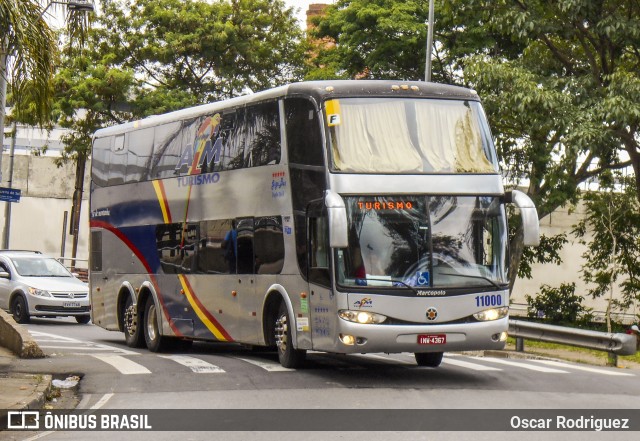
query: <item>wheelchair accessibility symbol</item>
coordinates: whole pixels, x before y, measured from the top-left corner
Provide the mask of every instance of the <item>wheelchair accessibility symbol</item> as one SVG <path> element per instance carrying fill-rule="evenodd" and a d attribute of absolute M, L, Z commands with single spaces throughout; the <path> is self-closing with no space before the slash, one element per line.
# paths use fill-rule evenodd
<path fill-rule="evenodd" d="M 430 282 L 430 276 L 429 272 L 417 272 L 416 275 L 416 280 L 417 286 L 429 286 Z"/>

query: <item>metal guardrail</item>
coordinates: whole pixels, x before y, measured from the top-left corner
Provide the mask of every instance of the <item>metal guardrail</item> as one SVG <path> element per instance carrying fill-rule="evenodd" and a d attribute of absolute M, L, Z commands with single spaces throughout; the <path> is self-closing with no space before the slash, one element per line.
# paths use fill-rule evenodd
<path fill-rule="evenodd" d="M 527 339 L 568 345 L 603 351 L 618 355 L 632 355 L 636 353 L 637 349 L 637 336 L 623 333 L 610 333 L 572 328 L 517 320 L 509 320 L 509 335 L 517 339 Z M 521 344 L 523 348 L 523 343 L 516 341 L 517 350 Z"/>

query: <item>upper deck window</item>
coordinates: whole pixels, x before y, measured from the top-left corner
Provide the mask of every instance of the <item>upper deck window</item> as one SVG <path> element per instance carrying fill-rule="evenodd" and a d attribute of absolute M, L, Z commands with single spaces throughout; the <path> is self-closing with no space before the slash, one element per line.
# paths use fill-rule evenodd
<path fill-rule="evenodd" d="M 325 116 L 331 139 L 332 167 L 334 171 L 357 173 L 498 173 L 496 156 L 484 115 L 479 103 L 471 101 L 429 99 L 375 98 L 331 99 L 325 103 Z"/>

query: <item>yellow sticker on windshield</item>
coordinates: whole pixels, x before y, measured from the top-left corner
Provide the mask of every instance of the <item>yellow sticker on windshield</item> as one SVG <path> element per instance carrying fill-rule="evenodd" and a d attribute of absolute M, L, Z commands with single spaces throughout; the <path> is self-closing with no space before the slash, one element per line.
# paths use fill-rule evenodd
<path fill-rule="evenodd" d="M 327 118 L 327 125 L 330 127 L 340 125 L 341 121 L 340 106 L 339 100 L 335 99 L 333 100 L 329 100 L 325 102 L 325 107 Z"/>

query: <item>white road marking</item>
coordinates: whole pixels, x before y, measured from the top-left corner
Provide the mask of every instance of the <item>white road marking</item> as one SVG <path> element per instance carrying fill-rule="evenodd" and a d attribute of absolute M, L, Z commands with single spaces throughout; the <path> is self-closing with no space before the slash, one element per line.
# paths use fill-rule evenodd
<path fill-rule="evenodd" d="M 224 373 L 225 371 L 217 366 L 209 363 L 205 361 L 194 357 L 181 355 L 158 355 L 162 358 L 171 360 L 176 362 L 191 369 L 195 373 Z"/>
<path fill-rule="evenodd" d="M 90 355 L 112 366 L 125 375 L 148 374 L 152 373 L 145 367 L 126 358 L 119 355 L 103 354 L 92 354 Z"/>
<path fill-rule="evenodd" d="M 259 367 L 269 372 L 284 372 L 295 371 L 295 369 L 291 369 L 283 367 L 282 365 L 276 362 L 250 358 L 234 357 L 230 357 L 233 358 L 238 359 L 251 364 L 255 366 Z"/>
<path fill-rule="evenodd" d="M 481 359 L 486 362 L 507 365 L 520 368 L 531 370 L 539 372 L 550 373 L 568 373 L 567 371 L 539 366 L 536 366 L 520 362 L 517 362 L 508 360 L 489 357 L 470 357 L 476 359 Z"/>
<path fill-rule="evenodd" d="M 30 331 L 30 333 L 38 343 L 42 342 L 51 342 L 53 341 L 59 344 L 67 344 L 75 346 L 42 345 L 38 345 L 42 348 L 47 349 L 62 349 L 85 350 L 99 350 L 110 351 L 124 355 L 137 355 L 136 352 L 104 344 L 87 341 L 84 341 L 68 337 L 60 336 L 39 331 Z"/>
<path fill-rule="evenodd" d="M 443 363 L 477 371 L 502 371 L 502 369 L 478 364 L 465 361 L 457 359 L 443 358 Z"/>
<path fill-rule="evenodd" d="M 564 363 L 551 360 L 531 360 L 537 363 L 540 363 L 563 368 L 567 368 L 589 372 L 594 373 L 605 375 L 616 376 L 635 376 L 634 374 L 626 372 L 622 372 L 614 370 L 609 370 L 601 369 L 585 366 L 573 364 Z"/>
<path fill-rule="evenodd" d="M 411 363 L 411 362 L 391 357 L 374 354 L 353 354 L 353 356 L 372 359 L 376 359 L 383 360 L 389 363 L 394 363 L 404 365 L 415 365 L 415 363 Z"/>
<path fill-rule="evenodd" d="M 96 410 L 102 408 L 107 402 L 114 394 L 112 393 L 106 393 L 97 403 L 90 407 L 90 410 Z"/>

